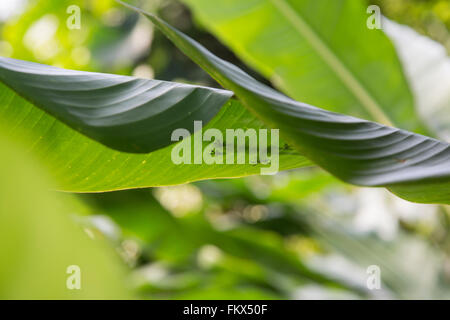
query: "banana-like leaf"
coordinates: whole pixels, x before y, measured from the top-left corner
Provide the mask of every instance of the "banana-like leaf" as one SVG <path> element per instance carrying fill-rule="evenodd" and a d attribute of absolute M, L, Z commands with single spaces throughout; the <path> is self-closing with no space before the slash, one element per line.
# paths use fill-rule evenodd
<path fill-rule="evenodd" d="M 235 66 L 217 57 L 194 40 L 171 26 L 156 16 L 134 7 L 126 5 L 143 14 L 149 19 L 182 51 L 226 88 L 232 90 L 240 98 L 244 105 L 271 127 L 279 128 L 285 139 L 310 159 L 342 180 L 353 184 L 365 186 L 386 186 L 395 193 L 408 200 L 427 203 L 450 203 L 450 145 L 432 138 L 368 121 L 320 109 L 294 100 L 260 83 Z"/>
<path fill-rule="evenodd" d="M 29 137 L 30 151 L 39 155 L 59 183 L 57 189 L 76 192 L 96 192 L 145 187 L 179 184 L 205 179 L 228 178 L 260 174 L 262 168 L 267 167 L 267 164 L 175 164 L 172 160 L 172 150 L 179 145 L 179 142 L 147 154 L 134 154 L 117 151 L 103 145 L 70 128 L 20 96 L 0 81 L 0 120 L 15 127 L 7 132 L 15 137 L 23 132 Z M 225 130 L 235 128 L 258 129 L 266 127 L 235 99 L 230 99 L 202 131 L 212 128 L 219 129 L 225 138 Z M 280 153 L 279 162 L 280 170 L 284 170 L 311 165 L 309 161 L 290 148 L 284 148 Z M 189 137 L 191 145 L 201 139 L 202 130 Z M 108 95 L 104 95 L 101 101 L 91 92 L 91 97 L 102 104 L 111 100 Z M 256 150 L 236 150 L 237 153 L 244 152 L 246 157 Z M 44 97 L 50 94 L 43 89 L 38 91 L 39 96 Z M 60 77 L 60 81 L 72 86 L 68 78 Z M 41 72 L 45 73 L 45 67 L 41 66 Z M 88 79 L 92 75 L 85 73 Z M 62 105 L 62 109 L 70 107 Z M 210 142 L 203 142 L 204 146 Z M 67 104 L 72 100 L 67 99 Z"/>
<path fill-rule="evenodd" d="M 15 59 L 0 57 L 0 80 L 26 99 L 76 130 L 114 149 L 126 152 L 147 153 L 172 144 L 171 135 L 175 129 L 183 128 L 193 133 L 195 120 L 207 123 L 216 115 L 221 106 L 227 102 L 233 93 L 229 91 L 164 81 L 143 79 L 126 76 L 68 70 Z"/>
<path fill-rule="evenodd" d="M 369 29 L 366 23 L 370 21 L 365 0 L 253 0 L 249 1 L 235 0 L 184 0 L 193 10 L 197 18 L 247 63 L 263 74 L 266 78 L 271 79 L 273 84 L 294 99 L 329 110 L 403 128 L 417 133 L 428 134 L 420 118 L 415 115 L 413 98 L 395 50 L 387 36 L 383 34 L 385 27 L 385 18 L 381 21 L 383 30 Z"/>

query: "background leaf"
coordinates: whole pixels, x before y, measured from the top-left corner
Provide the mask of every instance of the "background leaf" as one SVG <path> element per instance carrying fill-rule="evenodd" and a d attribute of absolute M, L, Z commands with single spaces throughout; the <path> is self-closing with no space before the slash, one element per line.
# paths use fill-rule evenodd
<path fill-rule="evenodd" d="M 196 17 L 245 61 L 273 82 L 273 84 L 293 98 L 300 101 L 329 110 L 363 118 L 421 133 L 428 133 L 420 119 L 415 115 L 414 102 L 398 58 L 393 46 L 381 30 L 369 29 L 366 22 L 370 14 L 366 13 L 365 1 L 265 0 L 242 1 L 238 0 L 218 0 L 213 3 L 206 0 L 185 0 L 193 10 Z"/>

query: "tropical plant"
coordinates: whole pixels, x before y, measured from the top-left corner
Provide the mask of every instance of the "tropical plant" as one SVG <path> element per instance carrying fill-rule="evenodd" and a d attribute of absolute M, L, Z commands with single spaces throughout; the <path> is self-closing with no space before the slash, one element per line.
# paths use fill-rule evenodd
<path fill-rule="evenodd" d="M 1 159 L 4 180 L 0 185 L 2 240 L 17 239 L 21 249 L 5 245 L 0 256 L 11 255 L 13 264 L 0 268 L 0 296 L 17 297 L 26 290 L 28 269 L 19 269 L 10 280 L 7 275 L 18 265 L 35 259 L 43 262 L 37 266 L 43 270 L 50 256 L 76 246 L 76 240 L 90 250 L 75 250 L 59 257 L 53 267 L 43 273 L 49 277 L 75 259 L 94 276 L 100 277 L 96 286 L 81 294 L 73 294 L 58 286 L 66 274 L 55 280 L 46 293 L 39 292 L 40 282 L 36 282 L 26 297 L 51 298 L 128 298 L 133 296 L 119 279 L 123 279 L 123 268 L 118 267 L 101 274 L 106 264 L 120 266 L 103 246 L 105 236 L 116 245 L 121 236 L 135 239 L 143 249 L 139 262 L 134 249 L 120 243 L 119 252 L 130 265 L 158 261 L 150 266 L 165 275 L 157 279 L 147 276 L 154 270 L 138 269 L 131 280 L 142 296 L 180 298 L 277 298 L 292 297 L 297 286 L 313 283 L 327 286 L 352 297 L 373 297 L 364 284 L 326 270 L 302 256 L 298 257 L 293 247 L 301 246 L 301 252 L 334 250 L 362 266 L 377 264 L 387 270 L 382 277 L 389 295 L 400 297 L 422 297 L 421 285 L 412 283 L 414 278 L 394 255 L 404 253 L 404 247 L 369 237 L 352 236 L 341 220 L 324 214 L 339 197 L 344 197 L 351 185 L 383 188 L 408 201 L 429 204 L 450 204 L 450 145 L 445 140 L 445 110 L 438 125 L 419 115 L 410 88 L 407 66 L 399 58 L 403 51 L 382 30 L 369 30 L 366 26 L 365 3 L 361 1 L 219 0 L 182 0 L 193 10 L 195 17 L 229 47 L 243 61 L 261 74 L 255 74 L 233 56 L 234 64 L 219 58 L 195 40 L 154 14 L 122 2 L 118 3 L 144 16 L 182 52 L 223 87 L 216 89 L 214 81 L 204 85 L 141 78 L 115 74 L 71 70 L 14 58 L 0 57 L 0 144 L 11 153 Z M 209 147 L 194 124 L 200 120 L 206 129 L 218 129 L 224 136 L 227 129 L 278 129 L 280 133 L 279 171 L 305 168 L 296 176 L 293 172 L 286 187 L 259 174 L 266 164 L 255 149 L 238 150 L 236 157 L 257 158 L 258 163 L 236 164 L 174 164 L 172 154 L 188 139 L 193 146 L 200 139 L 203 149 Z M 95 227 L 95 219 L 78 219 L 88 235 L 100 242 L 90 247 L 90 239 L 74 228 L 66 214 L 72 211 L 105 214 L 108 218 Z M 191 189 L 155 189 L 153 197 L 138 190 L 76 197 L 47 189 L 76 193 L 90 193 L 185 184 L 199 180 Z M 435 251 L 402 229 L 400 242 L 427 252 L 430 264 L 441 259 Z M 170 194 L 187 192 L 193 198 L 205 196 L 204 206 L 180 210 Z M 23 257 L 19 251 L 33 251 L 38 246 L 46 246 L 49 254 Z M 174 141 L 172 135 L 175 129 L 185 129 L 191 134 L 182 141 Z M 431 297 L 442 295 L 445 289 L 428 283 Z M 385 32 L 397 32 L 395 24 L 385 19 Z M 10 190 L 21 190 L 20 197 L 34 199 L 32 205 L 20 202 L 18 194 Z M 216 185 L 210 180 L 249 177 L 249 182 L 228 179 Z M 53 220 L 61 229 L 43 236 L 50 227 Z M 224 214 L 216 211 L 233 213 L 223 229 Z M 21 239 L 21 233 L 33 229 L 31 238 Z M 211 262 L 201 260 L 202 253 L 216 258 Z M 440 206 L 437 210 L 446 218 L 448 207 Z M 105 231 L 117 225 L 123 234 Z M 201 256 L 198 265 L 191 261 L 194 254 Z M 429 266 L 430 278 L 439 272 Z M 27 185 L 28 176 L 39 182 Z M 233 288 L 244 283 L 245 291 Z M 223 140 L 224 150 L 232 142 Z M 17 293 L 12 289 L 18 282 Z"/>

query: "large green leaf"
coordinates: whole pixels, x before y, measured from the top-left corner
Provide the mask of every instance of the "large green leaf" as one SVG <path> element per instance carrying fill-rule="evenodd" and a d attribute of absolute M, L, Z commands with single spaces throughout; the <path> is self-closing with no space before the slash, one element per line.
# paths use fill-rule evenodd
<path fill-rule="evenodd" d="M 381 30 L 369 29 L 365 23 L 368 18 L 366 1 L 326 0 L 184 0 L 193 9 L 196 16 L 237 54 L 245 61 L 267 77 L 277 86 L 293 98 L 325 109 L 371 120 L 387 125 L 393 125 L 424 134 L 426 130 L 415 113 L 413 99 L 396 53 L 393 46 Z"/>
<path fill-rule="evenodd" d="M 421 135 L 317 108 L 294 100 L 260 83 L 235 66 L 217 57 L 195 41 L 154 15 L 130 6 L 145 15 L 171 40 L 187 55 L 226 88 L 232 90 L 251 111 L 272 127 L 280 128 L 281 134 L 302 153 L 319 165 L 339 178 L 352 184 L 368 186 L 386 186 L 407 200 L 429 203 L 450 203 L 450 145 L 446 143 Z"/>
<path fill-rule="evenodd" d="M 109 148 L 73 130 L 24 99 L 11 89 L 0 82 L 0 118 L 15 127 L 8 134 L 13 135 L 25 131 L 33 142 L 30 147 L 31 151 L 38 154 L 59 183 L 57 188 L 65 191 L 88 192 L 108 191 L 122 189 L 178 184 L 205 179 L 240 177 L 259 173 L 266 164 L 174 164 L 171 158 L 172 149 L 178 145 L 174 144 L 147 154 L 135 154 L 120 152 Z M 240 128 L 264 128 L 263 123 L 250 114 L 238 101 L 231 99 L 222 107 L 213 119 L 204 129 L 213 128 L 221 130 L 224 135 L 225 129 Z M 287 149 L 280 151 L 280 170 L 290 169 L 310 165 L 310 162 L 293 150 Z M 192 146 L 202 132 L 197 132 L 189 138 Z M 251 150 L 236 150 L 236 152 L 251 152 Z M 44 92 L 38 92 L 42 96 L 49 95 Z M 106 102 L 109 96 L 104 96 Z"/>
<path fill-rule="evenodd" d="M 218 111 L 223 104 L 232 96 L 232 92 L 216 89 L 164 81 L 141 79 L 125 76 L 67 70 L 25 61 L 0 57 L 0 80 L 22 96 L 76 130 L 110 147 L 121 151 L 147 153 L 171 144 L 171 134 L 175 129 L 183 128 L 193 133 L 195 120 L 207 123 Z"/>

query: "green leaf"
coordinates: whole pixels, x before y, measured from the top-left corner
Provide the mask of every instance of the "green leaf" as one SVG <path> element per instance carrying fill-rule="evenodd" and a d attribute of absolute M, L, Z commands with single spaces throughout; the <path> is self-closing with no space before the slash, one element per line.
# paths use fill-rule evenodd
<path fill-rule="evenodd" d="M 25 61 L 0 57 L 0 80 L 26 99 L 76 130 L 114 149 L 126 152 L 147 153 L 172 144 L 171 135 L 175 129 L 183 128 L 193 133 L 195 120 L 206 123 L 214 117 L 222 105 L 232 96 L 232 92 L 216 89 L 164 81 L 141 79 L 125 76 L 67 70 Z"/>
<path fill-rule="evenodd" d="M 68 127 L 21 97 L 11 89 L 0 82 L 0 119 L 15 126 L 8 133 L 14 136 L 24 131 L 32 142 L 30 146 L 30 151 L 37 154 L 47 166 L 59 184 L 56 188 L 61 190 L 79 192 L 94 192 L 178 184 L 199 180 L 207 179 L 239 177 L 258 174 L 265 164 L 174 164 L 171 157 L 172 151 L 178 144 L 174 144 L 147 154 L 135 154 L 120 152 L 109 148 L 87 137 Z M 225 129 L 240 128 L 264 128 L 263 123 L 250 114 L 238 101 L 231 99 L 220 109 L 218 114 L 202 129 L 214 128 L 219 129 L 224 135 Z M 280 171 L 310 165 L 312 164 L 293 150 L 281 150 L 279 159 L 280 165 Z M 192 146 L 202 132 L 198 132 L 188 138 Z M 248 150 L 237 150 L 237 152 L 251 152 Z M 39 92 L 44 97 L 46 92 Z M 105 95 L 105 102 L 109 98 Z"/>
<path fill-rule="evenodd" d="M 394 124 L 405 129 L 424 134 L 428 133 L 414 111 L 414 102 L 394 47 L 381 30 L 367 28 L 366 22 L 370 15 L 366 13 L 367 6 L 364 1 L 328 0 L 259 0 L 246 1 L 234 0 L 218 0 L 213 2 L 206 0 L 184 0 L 193 10 L 196 16 L 237 54 L 245 61 L 272 81 L 275 85 L 295 99 L 332 111 L 359 117 L 388 125 Z"/>
<path fill-rule="evenodd" d="M 253 112 L 271 127 L 279 128 L 285 139 L 311 160 L 340 179 L 353 184 L 367 186 L 384 186 L 408 200 L 429 203 L 450 203 L 450 145 L 428 137 L 364 120 L 324 110 L 293 100 L 274 90 L 260 83 L 235 66 L 217 57 L 198 43 L 154 15 L 128 5 L 135 10 L 142 13 L 148 18 L 181 50 L 226 88 L 233 90 L 247 108 Z"/>
<path fill-rule="evenodd" d="M 0 191 L 0 256 L 0 299 L 127 299 L 132 297 L 125 284 L 126 268 L 115 251 L 101 238 L 90 239 L 71 215 L 77 212 L 77 207 L 71 204 L 76 200 L 71 196 L 49 191 L 50 179 L 41 164 L 27 153 L 23 145 L 5 136 L 1 126 L 0 145 L 2 152 L 0 159 L 0 174 L 1 178 Z M 79 266 L 81 290 L 67 288 L 66 282 L 74 271 L 67 272 L 68 266 Z"/>

